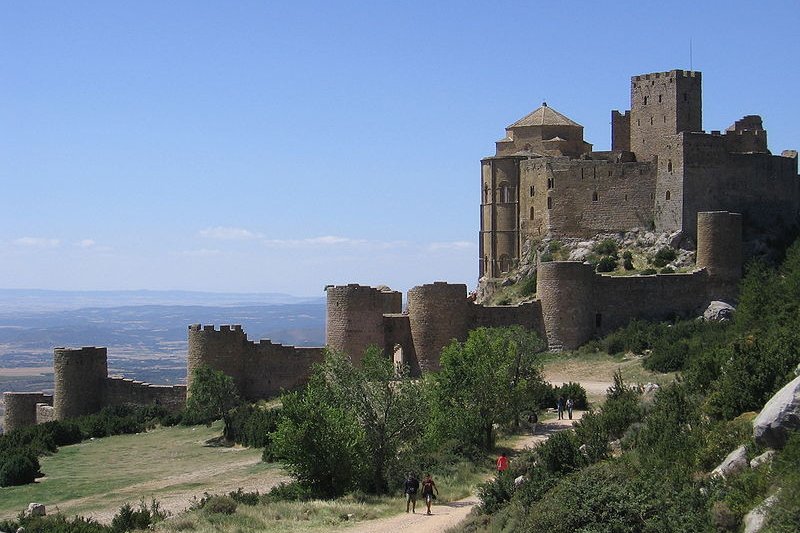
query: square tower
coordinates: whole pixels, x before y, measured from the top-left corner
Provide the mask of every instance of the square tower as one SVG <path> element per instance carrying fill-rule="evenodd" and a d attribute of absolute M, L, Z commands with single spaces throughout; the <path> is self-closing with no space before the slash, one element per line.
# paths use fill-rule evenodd
<path fill-rule="evenodd" d="M 645 161 L 661 154 L 667 144 L 666 137 L 682 132 L 693 132 L 702 131 L 702 106 L 701 73 L 694 71 L 673 70 L 668 72 L 652 73 L 631 77 L 630 149 L 636 154 L 638 161 Z"/>

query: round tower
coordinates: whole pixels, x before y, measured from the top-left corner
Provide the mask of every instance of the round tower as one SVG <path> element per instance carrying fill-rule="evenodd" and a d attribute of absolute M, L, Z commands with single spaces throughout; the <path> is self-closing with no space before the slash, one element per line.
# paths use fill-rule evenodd
<path fill-rule="evenodd" d="M 53 398 L 40 392 L 4 392 L 4 399 L 5 411 L 3 429 L 6 434 L 17 429 L 37 424 L 36 413 L 36 403 L 50 403 Z"/>
<path fill-rule="evenodd" d="M 709 296 L 715 299 L 730 299 L 735 297 L 742 270 L 742 214 L 723 211 L 697 212 L 697 267 L 706 269 L 709 276 L 711 294 Z"/>
<path fill-rule="evenodd" d="M 372 344 L 383 350 L 385 345 L 383 314 L 402 313 L 402 294 L 387 287 L 374 288 L 357 284 L 350 284 L 345 286 L 330 286 L 326 289 L 327 299 L 326 344 L 330 348 L 348 354 L 354 362 L 362 358 L 364 350 Z"/>
<path fill-rule="evenodd" d="M 547 262 L 538 264 L 537 281 L 537 294 L 541 301 L 543 320 L 548 343 L 551 350 L 574 349 L 590 339 L 593 333 L 593 281 L 594 273 L 591 265 L 573 261 Z"/>
<path fill-rule="evenodd" d="M 102 409 L 104 400 L 105 384 L 107 377 L 107 348 L 84 347 L 79 349 L 54 348 L 54 415 L 56 420 L 62 420 L 97 412 Z"/>
<path fill-rule="evenodd" d="M 461 341 L 466 340 L 469 323 L 466 284 L 449 284 L 442 281 L 411 288 L 408 293 L 408 314 L 414 348 L 421 371 L 434 371 L 439 369 L 439 360 L 442 349 L 454 339 Z"/>
<path fill-rule="evenodd" d="M 242 364 L 247 348 L 248 340 L 240 325 L 222 325 L 218 331 L 213 325 L 192 324 L 188 329 L 187 370 L 187 398 L 191 393 L 191 388 L 194 370 L 202 365 L 206 365 L 233 378 L 241 394 L 247 394 L 242 388 L 243 379 L 242 372 Z"/>

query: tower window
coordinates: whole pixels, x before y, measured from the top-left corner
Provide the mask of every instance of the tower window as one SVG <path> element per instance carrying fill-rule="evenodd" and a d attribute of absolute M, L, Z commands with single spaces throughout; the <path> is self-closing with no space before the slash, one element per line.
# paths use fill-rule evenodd
<path fill-rule="evenodd" d="M 530 186 L 530 196 L 533 197 L 535 193 L 535 188 L 534 186 Z"/>
<path fill-rule="evenodd" d="M 667 168 L 668 172 L 672 172 L 673 170 L 672 161 L 670 160 L 668 160 L 668 163 Z"/>
<path fill-rule="evenodd" d="M 552 209 L 553 204 L 552 201 L 552 197 L 548 197 L 547 200 L 547 207 L 548 209 Z"/>
<path fill-rule="evenodd" d="M 513 198 L 514 194 L 514 189 L 507 184 L 509 183 L 503 182 L 500 186 L 500 203 L 511 203 L 515 200 Z"/>
<path fill-rule="evenodd" d="M 628 196 L 626 193 L 624 196 L 624 201 L 627 202 L 628 200 Z"/>
<path fill-rule="evenodd" d="M 611 171 L 613 170 L 609 170 L 608 173 L 608 177 L 612 177 L 613 172 Z"/>
<path fill-rule="evenodd" d="M 637 119 L 637 126 L 640 126 L 640 119 Z"/>
<path fill-rule="evenodd" d="M 666 123 L 666 115 L 664 115 L 663 118 L 663 122 Z"/>
<path fill-rule="evenodd" d="M 658 97 L 658 102 L 661 103 L 662 103 L 662 95 L 659 94 Z"/>
<path fill-rule="evenodd" d="M 671 198 L 671 194 L 670 191 L 666 191 L 665 195 L 665 199 L 668 200 L 672 199 Z"/>
<path fill-rule="evenodd" d="M 653 125 L 653 118 L 651 115 L 650 120 L 650 125 Z"/>
<path fill-rule="evenodd" d="M 593 202 L 597 202 L 598 200 L 598 194 L 595 190 L 592 195 L 592 200 Z"/>
<path fill-rule="evenodd" d="M 532 220 L 534 217 L 534 208 L 532 205 L 530 208 L 530 214 L 529 218 Z"/>
<path fill-rule="evenodd" d="M 648 96 L 644 96 L 643 101 L 643 105 L 647 105 L 648 101 Z"/>
<path fill-rule="evenodd" d="M 548 178 L 547 183 L 548 189 L 553 189 L 554 187 L 554 179 L 552 178 Z"/>
<path fill-rule="evenodd" d="M 683 93 L 683 98 L 684 102 L 688 102 L 688 93 Z"/>
<path fill-rule="evenodd" d="M 510 271 L 511 267 L 511 262 L 508 255 L 502 254 L 499 259 L 499 269 L 501 273 L 506 273 Z"/>

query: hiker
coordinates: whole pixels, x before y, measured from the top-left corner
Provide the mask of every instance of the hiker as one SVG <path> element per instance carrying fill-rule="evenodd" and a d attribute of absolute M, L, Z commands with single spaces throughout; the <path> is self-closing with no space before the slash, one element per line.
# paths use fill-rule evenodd
<path fill-rule="evenodd" d="M 564 401 L 563 396 L 559 396 L 557 400 L 558 421 L 563 419 L 564 404 Z"/>
<path fill-rule="evenodd" d="M 572 417 L 574 403 L 570 396 L 569 398 L 568 396 L 566 403 L 567 410 L 568 412 L 568 416 L 571 421 Z"/>
<path fill-rule="evenodd" d="M 427 515 L 431 515 L 431 508 L 432 500 L 435 499 L 439 492 L 430 474 L 426 474 L 422 482 L 422 495 L 424 499 L 427 506 Z"/>
<path fill-rule="evenodd" d="M 504 451 L 497 460 L 496 463 L 498 473 L 501 474 L 508 469 L 509 463 L 507 456 Z"/>
<path fill-rule="evenodd" d="M 415 513 L 415 509 L 417 494 L 419 487 L 419 482 L 413 472 L 409 472 L 404 484 L 404 491 L 407 503 L 406 512 L 408 513 L 410 507 L 412 513 Z"/>
<path fill-rule="evenodd" d="M 534 411 L 528 416 L 528 421 L 531 427 L 531 431 L 532 435 L 535 435 L 536 431 L 536 425 L 538 422 L 538 417 L 537 413 Z"/>

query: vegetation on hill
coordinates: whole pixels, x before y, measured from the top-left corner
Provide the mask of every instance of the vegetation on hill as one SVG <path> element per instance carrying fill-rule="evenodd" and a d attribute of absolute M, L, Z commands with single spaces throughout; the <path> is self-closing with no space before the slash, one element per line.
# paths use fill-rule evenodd
<path fill-rule="evenodd" d="M 769 511 L 766 531 L 788 531 L 800 521 L 800 495 L 796 465 L 800 459 L 800 435 L 795 434 L 770 467 L 761 467 L 724 478 L 709 474 L 733 448 L 745 444 L 749 460 L 763 451 L 752 439 L 752 411 L 761 409 L 766 400 L 791 378 L 800 361 L 800 242 L 789 248 L 784 263 L 778 270 L 752 263 L 742 284 L 740 304 L 733 323 L 727 326 L 701 322 L 686 322 L 659 325 L 636 322 L 596 344 L 610 351 L 650 351 L 645 365 L 664 370 L 680 370 L 683 377 L 652 394 L 643 395 L 639 389 L 625 384 L 618 373 L 603 405 L 583 417 L 572 434 L 558 435 L 513 463 L 509 473 L 481 487 L 482 515 L 474 516 L 465 531 L 549 531 L 554 533 L 577 531 L 683 532 L 737 530 L 745 514 L 771 494 L 777 494 L 777 502 Z M 517 488 L 511 480 L 524 475 L 524 482 Z"/>

